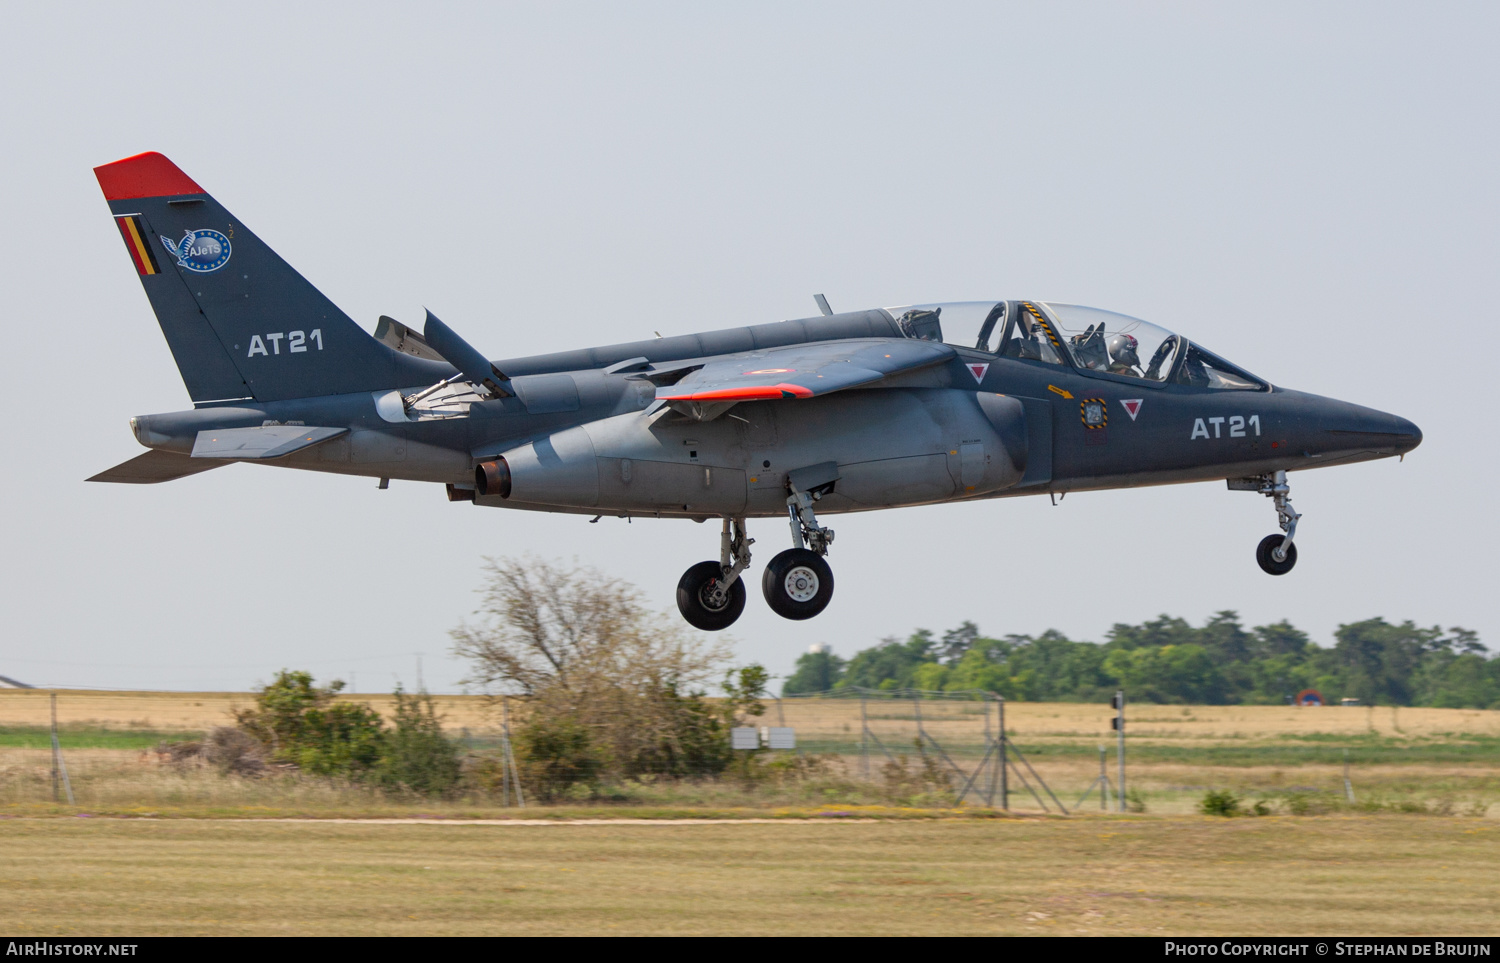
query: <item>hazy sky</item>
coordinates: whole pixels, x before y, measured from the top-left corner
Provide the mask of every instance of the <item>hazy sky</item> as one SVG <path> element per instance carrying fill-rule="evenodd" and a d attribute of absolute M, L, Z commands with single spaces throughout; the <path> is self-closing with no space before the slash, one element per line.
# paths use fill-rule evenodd
<path fill-rule="evenodd" d="M 449 656 L 447 631 L 474 609 L 482 556 L 529 552 L 586 563 L 635 582 L 664 610 L 685 567 L 717 554 L 717 526 L 508 512 L 445 502 L 442 488 L 237 465 L 156 487 L 88 485 L 82 479 L 138 453 L 127 418 L 190 404 L 90 168 L 146 149 L 163 151 L 364 326 L 384 313 L 418 324 L 425 304 L 493 358 L 807 316 L 819 291 L 839 310 L 937 300 L 1037 297 L 1115 308 L 1182 332 L 1273 382 L 1395 412 L 1418 422 L 1427 440 L 1408 458 L 1293 475 L 1300 565 L 1283 579 L 1261 574 L 1252 550 L 1276 525 L 1268 499 L 1210 484 L 907 510 L 832 518 L 837 595 L 823 617 L 799 624 L 774 617 L 758 596 L 759 565 L 789 543 L 784 522 L 751 522 L 758 543 L 747 612 L 732 631 L 740 654 L 783 674 L 814 641 L 847 655 L 886 636 L 973 620 L 988 634 L 1057 630 L 1099 640 L 1113 622 L 1237 609 L 1251 625 L 1288 617 L 1326 645 L 1338 623 L 1372 617 L 1467 626 L 1500 641 L 1495 582 L 1497 189 L 1500 7 L 1493 4 L 772 4 L 206 4 L 147 12 L 136 6 L 10 4 L 0 67 L 0 177 L 10 229 L 0 232 L 0 277 L 10 331 L 0 363 L 8 398 L 0 673 L 47 685 L 243 689 L 285 665 L 348 678 L 363 692 L 413 682 L 420 652 L 430 688 L 453 691 L 465 668 Z"/>

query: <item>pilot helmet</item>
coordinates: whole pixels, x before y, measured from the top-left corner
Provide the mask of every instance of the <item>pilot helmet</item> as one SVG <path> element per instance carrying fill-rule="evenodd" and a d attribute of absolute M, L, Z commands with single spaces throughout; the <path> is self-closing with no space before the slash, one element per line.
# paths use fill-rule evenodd
<path fill-rule="evenodd" d="M 1137 352 L 1138 342 L 1134 336 L 1127 334 L 1116 334 L 1109 339 L 1108 346 L 1111 358 L 1114 363 L 1138 367 L 1141 363 Z"/>

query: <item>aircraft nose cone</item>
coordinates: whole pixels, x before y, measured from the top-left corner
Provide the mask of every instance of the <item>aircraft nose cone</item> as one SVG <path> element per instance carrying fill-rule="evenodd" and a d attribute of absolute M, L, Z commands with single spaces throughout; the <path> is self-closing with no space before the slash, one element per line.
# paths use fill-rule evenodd
<path fill-rule="evenodd" d="M 1394 453 L 1403 454 L 1417 447 L 1423 439 L 1422 431 L 1411 421 L 1393 414 L 1354 405 L 1346 405 L 1328 426 L 1330 433 L 1351 440 L 1357 439 L 1365 443 L 1376 443 L 1382 448 L 1393 449 Z"/>
<path fill-rule="evenodd" d="M 1423 439 L 1423 433 L 1413 422 L 1396 416 L 1392 417 L 1397 426 L 1394 430 L 1400 435 L 1404 436 L 1397 444 L 1398 450 L 1403 454 L 1412 450 L 1419 446 Z"/>

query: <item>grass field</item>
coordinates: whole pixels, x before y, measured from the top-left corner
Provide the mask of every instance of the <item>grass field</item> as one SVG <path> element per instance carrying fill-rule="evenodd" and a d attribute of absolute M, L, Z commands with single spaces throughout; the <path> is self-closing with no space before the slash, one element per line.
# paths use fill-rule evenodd
<path fill-rule="evenodd" d="M 1500 908 L 1500 829 L 1459 817 L 1384 816 L 1242 819 L 1118 817 L 961 821 L 522 826 L 241 821 L 18 819 L 5 822 L 6 899 L 0 903 L 0 929 L 23 935 L 280 934 L 363 935 L 721 934 L 782 935 L 1134 934 L 1139 935 L 1492 935 Z"/>

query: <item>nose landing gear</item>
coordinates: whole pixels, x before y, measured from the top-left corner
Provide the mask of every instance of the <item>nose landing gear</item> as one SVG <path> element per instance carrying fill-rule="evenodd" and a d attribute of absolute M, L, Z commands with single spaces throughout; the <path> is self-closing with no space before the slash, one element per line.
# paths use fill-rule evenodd
<path fill-rule="evenodd" d="M 747 593 L 741 576 L 751 563 L 750 547 L 755 541 L 747 537 L 744 518 L 724 518 L 721 539 L 721 559 L 717 561 L 704 561 L 693 566 L 684 573 L 677 588 L 677 602 L 684 619 L 697 628 L 707 631 L 721 630 L 733 624 L 743 612 Z"/>
<path fill-rule="evenodd" d="M 1243 490 L 1254 490 L 1273 499 L 1279 523 L 1284 535 L 1269 535 L 1260 542 L 1256 550 L 1256 559 L 1262 570 L 1271 575 L 1284 575 L 1294 567 L 1297 559 L 1297 551 L 1294 540 L 1298 520 L 1301 516 L 1293 508 L 1290 501 L 1290 491 L 1285 471 L 1278 471 L 1271 474 L 1248 479 L 1230 481 L 1231 487 L 1235 487 L 1238 481 Z"/>

